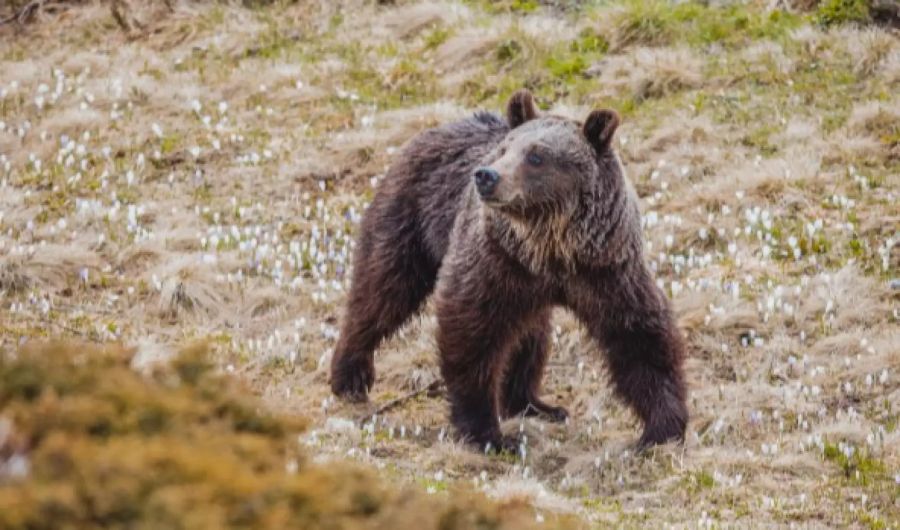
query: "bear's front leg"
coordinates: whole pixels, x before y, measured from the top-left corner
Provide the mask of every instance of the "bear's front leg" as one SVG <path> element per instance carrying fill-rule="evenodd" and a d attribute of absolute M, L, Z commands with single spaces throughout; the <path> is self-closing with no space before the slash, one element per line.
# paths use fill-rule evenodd
<path fill-rule="evenodd" d="M 441 371 L 447 387 L 450 403 L 451 421 L 461 437 L 484 448 L 489 444 L 494 449 L 515 450 L 516 442 L 503 439 L 500 429 L 498 403 L 504 369 L 510 352 L 524 329 L 530 310 L 530 302 L 522 295 L 528 291 L 513 283 L 508 276 L 505 280 L 490 274 L 496 272 L 496 264 L 484 269 L 469 263 L 465 270 L 454 270 L 453 264 L 448 264 L 450 269 L 439 282 L 437 295 L 438 343 Z"/>
<path fill-rule="evenodd" d="M 665 296 L 656 286 L 642 264 L 633 264 L 593 275 L 573 291 L 574 309 L 593 337 L 606 352 L 607 362 L 615 393 L 629 405 L 643 423 L 643 432 L 637 444 L 639 450 L 670 441 L 684 439 L 688 418 L 686 402 L 686 386 L 683 370 L 684 344 Z"/>
<path fill-rule="evenodd" d="M 682 367 L 683 347 L 681 339 L 670 315 L 666 312 L 646 316 L 648 320 L 629 326 L 606 328 L 600 339 L 607 351 L 609 368 L 617 394 L 627 402 L 641 419 L 644 425 L 643 432 L 637 444 L 638 450 L 675 440 L 683 442 L 688 418 L 686 402 L 686 391 Z"/>

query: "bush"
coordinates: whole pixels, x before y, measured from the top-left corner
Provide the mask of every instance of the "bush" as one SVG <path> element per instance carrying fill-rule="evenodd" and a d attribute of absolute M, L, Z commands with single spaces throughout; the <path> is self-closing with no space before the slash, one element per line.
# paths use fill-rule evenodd
<path fill-rule="evenodd" d="M 348 465 L 312 466 L 302 454 L 296 436 L 303 428 L 303 422 L 266 413 L 231 378 L 215 373 L 203 347 L 188 348 L 170 365 L 143 377 L 129 367 L 129 352 L 123 348 L 54 344 L 0 354 L 0 528 L 136 528 L 140 529 L 257 528 L 349 529 L 356 528 L 519 528 L 533 517 L 523 509 L 505 509 L 463 492 L 451 498 L 389 488 L 377 477 Z"/>

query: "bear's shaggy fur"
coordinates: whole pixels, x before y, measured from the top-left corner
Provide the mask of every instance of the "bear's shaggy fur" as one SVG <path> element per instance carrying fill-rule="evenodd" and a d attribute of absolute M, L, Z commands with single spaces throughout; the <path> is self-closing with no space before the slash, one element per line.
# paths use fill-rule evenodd
<path fill-rule="evenodd" d="M 593 111 L 582 124 L 553 115 L 539 115 L 530 92 L 522 90 L 509 99 L 506 119 L 484 111 L 461 121 L 421 132 L 409 142 L 383 181 L 364 217 L 356 250 L 351 289 L 343 327 L 332 362 L 331 385 L 337 396 L 363 401 L 374 381 L 373 353 L 377 346 L 420 309 L 426 297 L 435 290 L 440 364 L 449 395 L 452 423 L 462 436 L 475 443 L 507 448 L 509 441 L 502 439 L 498 417 L 535 413 L 564 421 L 567 410 L 543 402 L 538 394 L 548 354 L 551 308 L 562 305 L 574 312 L 604 352 L 614 389 L 644 423 L 639 447 L 683 438 L 688 417 L 682 367 L 684 348 L 664 294 L 657 288 L 644 262 L 638 203 L 610 143 L 620 120 L 612 110 Z"/>

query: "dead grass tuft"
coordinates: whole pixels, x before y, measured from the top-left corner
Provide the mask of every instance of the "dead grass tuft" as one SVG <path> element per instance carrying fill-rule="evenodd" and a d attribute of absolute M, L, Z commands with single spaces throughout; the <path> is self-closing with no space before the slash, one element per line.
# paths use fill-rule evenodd
<path fill-rule="evenodd" d="M 681 90 L 700 86 L 702 82 L 702 70 L 703 64 L 700 58 L 687 48 L 640 48 L 621 56 L 611 56 L 591 69 L 600 72 L 600 82 L 604 91 L 626 89 L 633 98 L 638 101 L 666 96 Z"/>
<path fill-rule="evenodd" d="M 388 12 L 380 25 L 393 36 L 397 38 L 409 38 L 418 34 L 428 28 L 439 26 L 448 18 L 448 5 L 426 2 L 407 5 Z"/>
<path fill-rule="evenodd" d="M 860 29 L 843 29 L 838 32 L 837 38 L 843 41 L 853 60 L 853 68 L 858 75 L 867 77 L 872 75 L 882 68 L 891 55 L 900 54 L 900 39 L 886 30 L 879 28 L 872 27 Z"/>
<path fill-rule="evenodd" d="M 0 291 L 13 295 L 23 292 L 29 288 L 32 284 L 32 280 L 22 269 L 21 265 L 5 261 L 0 267 Z"/>
<path fill-rule="evenodd" d="M 497 36 L 485 35 L 483 31 L 476 29 L 471 29 L 450 38 L 437 49 L 434 61 L 440 71 L 450 73 L 461 67 L 483 61 L 485 56 L 493 51 L 498 41 Z"/>
<path fill-rule="evenodd" d="M 223 305 L 223 299 L 217 287 L 212 284 L 210 280 L 198 275 L 196 270 L 188 269 L 182 269 L 174 275 L 162 280 L 159 296 L 159 307 L 162 315 L 168 318 L 177 318 L 184 315 L 207 316 L 213 316 L 219 313 Z"/>
<path fill-rule="evenodd" d="M 855 106 L 848 121 L 849 130 L 860 133 L 866 133 L 876 137 L 893 134 L 897 134 L 900 126 L 900 99 L 888 103 L 877 101 L 862 102 Z"/>
<path fill-rule="evenodd" d="M 846 266 L 833 273 L 819 275 L 812 281 L 810 296 L 806 297 L 799 306 L 797 315 L 800 319 L 837 329 L 846 329 L 877 320 L 887 313 L 887 307 L 883 300 L 882 288 L 875 279 L 862 275 L 856 267 Z"/>

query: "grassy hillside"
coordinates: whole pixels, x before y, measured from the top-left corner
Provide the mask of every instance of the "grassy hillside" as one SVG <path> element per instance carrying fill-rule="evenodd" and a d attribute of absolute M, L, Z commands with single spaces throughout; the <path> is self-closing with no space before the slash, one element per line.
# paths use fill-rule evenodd
<path fill-rule="evenodd" d="M 900 36 L 882 21 L 880 2 L 760 2 L 573 1 L 307 2 L 153 2 L 66 2 L 0 29 L 0 343 L 8 353 L 30 340 L 61 337 L 135 344 L 134 366 L 154 365 L 196 338 L 209 342 L 214 366 L 245 381 L 272 413 L 308 418 L 302 440 L 307 458 L 351 460 L 374 468 L 380 478 L 448 503 L 460 487 L 534 510 L 527 515 L 550 520 L 558 513 L 601 527 L 779 526 L 897 528 L 900 520 L 900 246 Z M 464 116 L 476 107 L 498 110 L 513 89 L 530 87 L 545 110 L 582 118 L 595 107 L 614 107 L 624 118 L 615 144 L 642 201 L 648 261 L 671 299 L 688 340 L 691 421 L 685 446 L 668 446 L 635 458 L 636 420 L 610 395 L 601 357 L 569 313 L 558 312 L 544 393 L 573 412 L 566 426 L 518 419 L 505 422 L 506 431 L 521 433 L 522 451 L 515 457 L 480 456 L 452 440 L 438 380 L 430 310 L 381 348 L 376 359 L 378 376 L 370 405 L 345 405 L 330 398 L 326 371 L 343 311 L 354 230 L 375 186 L 403 142 L 425 127 Z M 0 469 L 11 458 L 0 446 Z"/>

